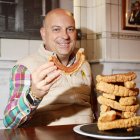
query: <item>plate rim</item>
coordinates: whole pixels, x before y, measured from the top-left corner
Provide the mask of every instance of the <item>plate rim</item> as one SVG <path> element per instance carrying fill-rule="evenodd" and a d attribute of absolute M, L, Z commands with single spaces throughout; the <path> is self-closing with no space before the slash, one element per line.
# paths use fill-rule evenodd
<path fill-rule="evenodd" d="M 73 126 L 73 131 L 77 133 L 82 135 L 96 138 L 101 139 L 117 139 L 118 140 L 118 136 L 110 136 L 100 135 L 87 133 L 81 130 L 80 128 L 83 126 L 88 125 L 92 125 L 90 124 L 81 124 L 79 125 L 78 125 L 74 127 Z M 140 136 L 132 136 L 126 137 L 128 136 L 124 137 L 119 137 L 120 140 L 125 140 L 128 139 L 126 140 L 135 139 L 140 139 Z M 97 123 L 93 123 L 91 124 L 95 124 Z"/>

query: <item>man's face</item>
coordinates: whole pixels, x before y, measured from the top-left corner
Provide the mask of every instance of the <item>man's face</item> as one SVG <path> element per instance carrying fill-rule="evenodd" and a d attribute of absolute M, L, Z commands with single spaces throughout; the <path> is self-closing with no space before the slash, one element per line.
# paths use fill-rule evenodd
<path fill-rule="evenodd" d="M 140 5 L 137 1 L 135 4 L 135 8 L 136 10 L 140 10 Z"/>
<path fill-rule="evenodd" d="M 46 49 L 47 49 L 54 52 L 60 57 L 62 57 L 69 56 L 75 47 L 76 43 L 76 34 L 75 23 L 72 17 L 71 17 L 67 15 L 61 15 L 53 14 L 52 16 L 47 19 L 46 25 L 44 29 L 44 32 L 45 36 L 43 40 L 44 40 Z"/>

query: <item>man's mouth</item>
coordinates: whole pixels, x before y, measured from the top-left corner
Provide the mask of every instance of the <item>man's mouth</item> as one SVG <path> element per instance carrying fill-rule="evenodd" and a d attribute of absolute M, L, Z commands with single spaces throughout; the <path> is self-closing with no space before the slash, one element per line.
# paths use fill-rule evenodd
<path fill-rule="evenodd" d="M 68 47 L 70 43 L 57 43 L 61 46 L 64 47 Z"/>

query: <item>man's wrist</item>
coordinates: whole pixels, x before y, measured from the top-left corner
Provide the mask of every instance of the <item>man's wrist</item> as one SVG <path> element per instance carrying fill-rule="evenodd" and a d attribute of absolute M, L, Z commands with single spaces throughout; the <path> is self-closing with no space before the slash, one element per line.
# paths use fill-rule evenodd
<path fill-rule="evenodd" d="M 32 91 L 31 89 L 30 92 L 30 93 L 32 97 L 36 100 L 42 100 L 42 98 L 41 97 L 37 97 Z"/>
<path fill-rule="evenodd" d="M 41 100 L 36 98 L 32 96 L 31 92 L 30 92 L 28 93 L 27 93 L 26 97 L 29 103 L 34 106 L 38 106 L 41 101 Z"/>

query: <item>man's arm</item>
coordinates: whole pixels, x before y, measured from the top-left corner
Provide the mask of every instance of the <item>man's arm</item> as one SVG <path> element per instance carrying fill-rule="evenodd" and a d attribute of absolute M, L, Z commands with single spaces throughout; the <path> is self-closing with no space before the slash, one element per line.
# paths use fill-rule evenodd
<path fill-rule="evenodd" d="M 31 80 L 31 74 L 26 67 L 25 67 L 21 65 L 15 65 L 17 66 L 13 67 L 11 76 L 10 81 L 10 97 L 4 113 L 4 120 L 3 122 L 6 127 L 15 128 L 19 126 L 29 119 L 33 110 L 38 106 L 32 106 L 29 102 L 27 98 L 27 96 L 30 92 Z"/>

